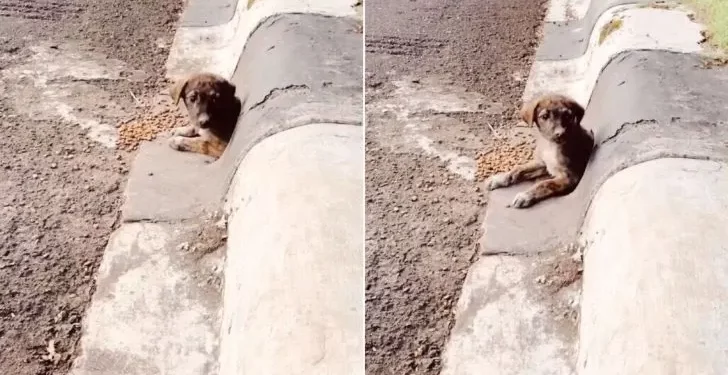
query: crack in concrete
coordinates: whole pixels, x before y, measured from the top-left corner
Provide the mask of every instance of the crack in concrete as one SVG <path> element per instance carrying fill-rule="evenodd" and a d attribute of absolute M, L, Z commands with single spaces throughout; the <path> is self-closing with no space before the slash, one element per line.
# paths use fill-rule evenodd
<path fill-rule="evenodd" d="M 262 100 L 252 105 L 246 112 L 246 113 L 251 111 L 264 104 L 269 100 L 276 96 L 277 94 L 282 93 L 289 91 L 306 90 L 310 90 L 309 86 L 305 84 L 292 84 L 279 89 L 278 87 L 274 88 L 267 93 Z"/>
<path fill-rule="evenodd" d="M 656 124 L 658 120 L 652 119 L 641 119 L 635 122 L 628 122 L 621 124 L 617 130 L 613 134 L 609 136 L 599 143 L 601 145 L 608 143 L 612 141 L 620 135 L 624 129 L 628 126 L 646 124 Z"/>

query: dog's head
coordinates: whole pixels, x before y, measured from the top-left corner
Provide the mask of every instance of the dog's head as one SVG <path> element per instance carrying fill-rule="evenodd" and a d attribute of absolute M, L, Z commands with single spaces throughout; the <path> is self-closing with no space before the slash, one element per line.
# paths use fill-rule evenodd
<path fill-rule="evenodd" d="M 580 124 L 585 112 L 584 108 L 571 98 L 562 95 L 554 94 L 548 94 L 537 98 L 523 106 L 520 113 L 521 117 L 526 123 L 536 126 L 542 136 L 556 143 L 562 143 L 571 131 L 581 126 Z"/>
<path fill-rule="evenodd" d="M 215 121 L 222 117 L 228 117 L 232 115 L 231 111 L 239 110 L 239 100 L 235 97 L 236 87 L 231 83 L 225 79 L 213 74 L 204 73 L 191 76 L 174 84 L 171 89 L 171 95 L 176 106 L 182 98 L 190 118 L 193 124 L 202 128 L 207 128 L 214 124 Z M 236 119 L 238 114 L 233 114 Z"/>

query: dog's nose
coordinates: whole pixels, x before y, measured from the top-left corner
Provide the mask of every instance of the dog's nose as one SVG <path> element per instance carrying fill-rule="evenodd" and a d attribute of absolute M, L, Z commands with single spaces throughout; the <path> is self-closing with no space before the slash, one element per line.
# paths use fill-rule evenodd
<path fill-rule="evenodd" d="M 208 125 L 210 119 L 209 116 L 210 115 L 204 114 L 198 116 L 198 122 L 199 126 L 204 128 L 205 127 Z"/>

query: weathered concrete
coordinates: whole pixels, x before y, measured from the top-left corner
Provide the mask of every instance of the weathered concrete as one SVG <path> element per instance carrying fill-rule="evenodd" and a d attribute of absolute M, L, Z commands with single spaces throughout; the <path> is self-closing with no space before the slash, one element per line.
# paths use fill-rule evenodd
<path fill-rule="evenodd" d="M 188 0 L 180 22 L 180 27 L 205 27 L 222 25 L 232 20 L 237 8 L 238 0 Z M 250 2 L 247 0 L 240 0 L 245 3 Z"/>
<path fill-rule="evenodd" d="M 317 123 L 335 123 L 353 125 L 360 125 L 363 119 L 362 104 L 362 76 L 363 58 L 361 50 L 362 36 L 356 29 L 356 21 L 348 18 L 338 18 L 315 15 L 290 15 L 272 16 L 263 22 L 250 39 L 231 79 L 238 88 L 237 94 L 243 102 L 243 112 L 233 139 L 220 163 L 232 170 L 254 145 L 261 140 L 278 132 L 299 126 Z"/>
<path fill-rule="evenodd" d="M 125 191 L 125 199 L 122 209 L 122 218 L 123 222 L 150 221 L 171 222 L 195 218 L 205 213 L 219 209 L 227 186 L 223 184 L 225 171 L 211 164 L 211 159 L 197 154 L 179 152 L 171 149 L 167 143 L 166 136 L 159 139 L 142 145 L 131 167 Z"/>
<path fill-rule="evenodd" d="M 703 37 L 701 33 L 703 26 L 693 22 L 687 15 L 686 10 L 681 8 L 671 9 L 657 9 L 635 6 L 621 6 L 610 9 L 599 18 L 591 35 L 586 52 L 574 59 L 554 61 L 537 60 L 533 64 L 523 97 L 527 101 L 546 92 L 557 92 L 570 96 L 585 107 L 588 103 L 593 89 L 603 68 L 617 55 L 627 50 L 659 50 L 688 53 L 697 53 L 702 51 L 701 41 Z M 602 41 L 602 28 L 614 20 L 619 20 L 622 25 L 610 32 Z"/>
<path fill-rule="evenodd" d="M 257 0 L 252 2 L 247 0 L 239 0 L 233 16 L 229 22 L 215 26 L 203 27 L 182 27 L 177 30 L 167 63 L 167 77 L 171 79 L 177 79 L 186 75 L 191 72 L 202 71 L 219 74 L 224 77 L 231 77 L 236 68 L 236 64 L 246 45 L 248 39 L 258 27 L 263 20 L 274 15 L 288 13 L 318 14 L 330 16 L 359 18 L 355 0 L 319 0 L 315 1 L 303 0 Z"/>
<path fill-rule="evenodd" d="M 228 249 L 225 271 L 224 308 L 221 339 L 220 374 L 364 374 L 364 361 L 363 230 L 363 179 L 364 171 L 362 127 L 321 124 L 295 128 L 269 137 L 253 148 L 242 162 L 230 191 L 227 206 L 230 211 Z"/>
<path fill-rule="evenodd" d="M 584 375 L 597 374 L 724 374 L 728 366 L 728 258 L 728 217 L 725 209 L 728 205 L 728 169 L 724 163 L 683 159 L 662 159 L 644 163 L 624 170 L 615 175 L 602 186 L 594 200 L 583 229 L 583 238 L 588 244 L 585 256 L 580 338 L 579 373 Z"/>
<path fill-rule="evenodd" d="M 591 37 L 594 32 L 599 33 L 598 20 L 611 9 L 623 5 L 633 4 L 644 5 L 649 4 L 652 0 L 552 0 L 543 29 L 543 37 L 535 56 L 536 60 L 558 60 L 575 59 L 586 53 L 589 46 Z M 571 13 L 575 19 L 569 19 Z"/>
<path fill-rule="evenodd" d="M 728 101 L 728 68 L 700 69 L 702 59 L 697 56 L 655 51 L 635 51 L 621 54 L 607 66 L 594 90 L 592 102 L 587 109 L 584 125 L 594 130 L 599 145 L 581 182 L 574 192 L 566 196 L 545 201 L 525 210 L 506 208 L 517 192 L 527 188 L 528 183 L 491 192 L 487 209 L 481 246 L 485 253 L 537 253 L 573 243 L 592 198 L 603 182 L 620 170 L 644 161 L 665 157 L 724 160 L 728 159 L 728 129 L 720 119 L 728 119 L 728 108 L 723 103 Z"/>
<path fill-rule="evenodd" d="M 456 321 L 445 354 L 441 375 L 472 375 L 477 374 L 500 375 L 573 375 L 576 356 L 576 324 L 575 320 L 579 296 L 578 284 L 573 284 L 569 287 L 554 293 L 547 291 L 546 283 L 550 277 L 546 272 L 554 269 L 547 266 L 556 258 L 546 259 L 505 256 L 488 256 L 480 259 L 470 270 L 457 305 Z"/>
<path fill-rule="evenodd" d="M 592 0 L 553 0 L 549 1 L 547 13 L 544 20 L 546 23 L 545 28 L 552 26 L 557 26 L 568 27 L 567 22 L 572 21 L 581 20 L 586 16 L 591 4 Z M 556 23 L 560 23 L 557 25 L 553 25 Z"/>
<path fill-rule="evenodd" d="M 159 374 L 192 375 L 215 374 L 217 366 L 217 340 L 219 332 L 220 298 L 217 289 L 207 284 L 208 277 L 215 277 L 221 268 L 221 257 L 217 253 L 200 259 L 182 254 L 177 245 L 188 226 L 134 223 L 124 225 L 114 233 L 107 246 L 97 277 L 97 288 L 83 324 L 82 350 L 71 371 L 71 375 L 154 375 Z"/>

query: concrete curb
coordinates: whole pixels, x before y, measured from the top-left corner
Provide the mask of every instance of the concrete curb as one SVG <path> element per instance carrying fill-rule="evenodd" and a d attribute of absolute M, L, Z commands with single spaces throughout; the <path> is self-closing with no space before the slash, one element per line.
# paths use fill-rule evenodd
<path fill-rule="evenodd" d="M 723 208 L 728 204 L 725 192 L 728 187 L 728 175 L 725 162 L 663 158 L 625 169 L 606 181 L 595 198 L 583 229 L 584 239 L 590 241 L 586 251 L 581 315 L 579 374 L 722 374 L 728 367 L 728 355 L 725 349 L 728 332 L 725 322 L 728 315 L 728 260 L 726 249 L 728 217 Z"/>
<path fill-rule="evenodd" d="M 361 127 L 321 124 L 301 127 L 280 133 L 263 141 L 250 152 L 241 165 L 228 198 L 229 224 L 228 254 L 226 265 L 222 326 L 220 374 L 364 374 L 363 320 L 364 314 L 362 286 L 364 281 L 362 221 L 363 213 L 363 141 Z"/>
<path fill-rule="evenodd" d="M 588 105 L 591 94 L 602 70 L 614 57 L 623 52 L 633 50 L 661 50 L 685 53 L 699 53 L 702 49 L 700 42 L 703 38 L 701 34 L 702 27 L 689 19 L 683 9 L 655 9 L 638 5 L 623 5 L 606 9 L 596 20 L 590 33 L 586 35 L 587 46 L 584 53 L 569 59 L 538 59 L 533 65 L 523 98 L 526 101 L 546 92 L 552 91 L 561 92 L 570 96 L 584 106 Z M 560 39 L 554 38 L 558 43 L 540 46 L 542 51 L 553 51 L 552 55 L 563 55 L 565 50 L 578 51 L 583 43 L 575 42 L 565 42 Z M 611 20 L 620 20 L 621 26 L 610 33 L 602 41 L 603 29 Z"/>
<path fill-rule="evenodd" d="M 358 374 L 363 372 L 363 292 L 356 294 L 363 282 L 363 231 L 362 42 L 355 11 L 339 2 L 279 0 L 237 1 L 234 16 L 226 23 L 226 0 L 190 5 L 170 56 L 170 77 L 206 69 L 231 78 L 244 105 L 233 139 L 222 158 L 213 163 L 201 156 L 171 150 L 163 139 L 142 145 L 131 169 L 122 210 L 122 225 L 109 241 L 97 280 L 97 289 L 84 322 L 80 357 L 74 363 L 72 375 L 153 374 L 200 375 L 249 373 Z M 227 222 L 228 246 L 220 248 L 215 239 L 203 238 Z M 225 209 L 228 218 L 214 224 L 211 214 Z M 345 15 L 287 14 L 292 11 Z"/>
<path fill-rule="evenodd" d="M 696 277 L 690 265 L 709 264 L 720 254 L 722 233 L 693 243 L 704 245 L 699 254 L 684 263 L 683 239 L 700 232 L 705 222 L 687 207 L 699 197 L 715 203 L 725 178 L 720 169 L 728 159 L 728 133 L 723 125 L 728 112 L 722 104 L 728 97 L 728 69 L 702 69 L 700 30 L 681 9 L 654 9 L 642 6 L 605 7 L 604 3 L 591 5 L 581 22 L 597 19 L 586 53 L 571 60 L 538 60 L 534 64 L 524 97 L 528 99 L 544 91 L 562 91 L 588 106 L 584 124 L 595 131 L 598 148 L 583 179 L 573 194 L 541 203 L 526 211 L 506 208 L 516 192 L 528 188 L 524 185 L 491 192 L 480 246 L 483 258 L 470 269 L 456 313 L 456 323 L 447 349 L 443 374 L 475 374 L 477 368 L 493 368 L 492 374 L 576 374 L 719 373 L 726 368 L 719 322 L 725 320 L 724 306 L 718 302 L 724 291 L 721 270 L 702 270 L 707 276 Z M 617 16 L 623 24 L 598 44 L 602 26 Z M 658 208 L 669 198 L 677 200 L 679 217 Z M 578 295 L 581 281 L 573 267 L 580 268 L 582 250 L 584 255 L 583 306 Z M 564 285 L 577 296 L 564 297 L 564 289 L 553 289 L 549 298 L 542 298 L 549 285 Z M 712 218 L 720 214 L 701 204 L 696 210 Z M 676 301 L 685 298 L 693 310 L 683 311 Z M 689 288 L 712 290 L 682 297 Z M 581 308 L 580 319 L 564 326 L 566 316 L 577 318 Z M 545 40 L 542 49 L 564 40 Z M 582 44 L 567 38 L 576 53 Z M 534 353 L 550 353 L 548 362 Z M 647 195 L 646 186 L 658 191 L 654 196 Z M 675 239 L 666 234 L 688 232 Z M 513 332 L 529 332 L 523 340 Z M 665 223 L 650 227 L 652 218 Z M 606 13 L 594 18 L 594 8 Z M 695 217 L 691 223 L 682 223 L 685 217 Z M 663 268 L 650 265 L 654 258 Z M 648 244 L 641 235 L 656 240 Z M 554 265 L 544 272 L 543 263 Z M 667 272 L 682 280 L 679 284 Z M 619 194 L 628 195 L 629 204 Z M 503 338 L 498 344 L 491 337 Z"/>
<path fill-rule="evenodd" d="M 338 17 L 357 17 L 357 12 L 354 6 L 356 1 L 319 0 L 315 1 L 303 0 L 239 0 L 235 5 L 235 11 L 231 19 L 227 22 L 206 27 L 197 27 L 199 22 L 189 25 L 184 24 L 177 31 L 167 63 L 167 77 L 171 79 L 177 79 L 193 71 L 205 71 L 218 74 L 225 77 L 232 76 L 236 68 L 236 64 L 246 45 L 248 39 L 265 18 L 279 14 L 317 14 Z M 212 17 L 217 20 L 225 18 L 224 14 Z M 222 8 L 217 8 L 217 14 L 221 13 Z M 186 19 L 194 18 L 185 14 Z M 202 2 L 197 0 L 193 4 Z"/>

